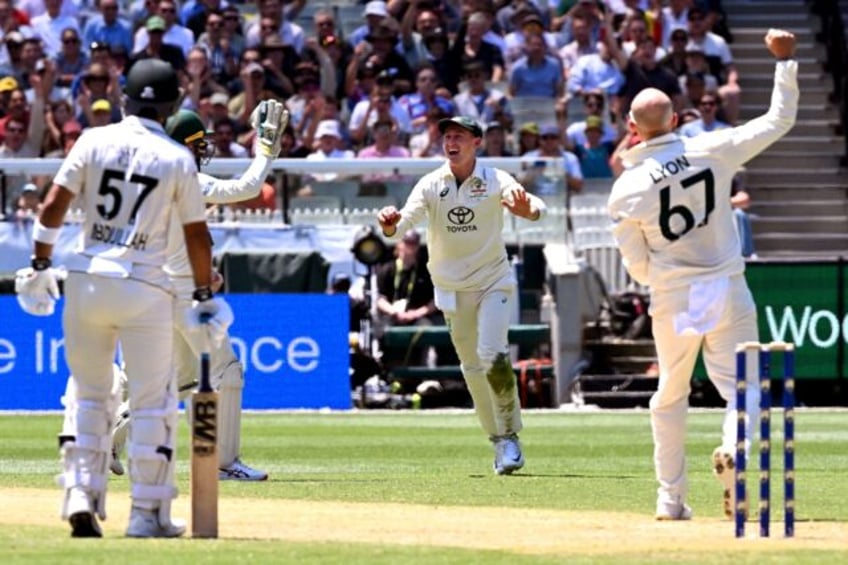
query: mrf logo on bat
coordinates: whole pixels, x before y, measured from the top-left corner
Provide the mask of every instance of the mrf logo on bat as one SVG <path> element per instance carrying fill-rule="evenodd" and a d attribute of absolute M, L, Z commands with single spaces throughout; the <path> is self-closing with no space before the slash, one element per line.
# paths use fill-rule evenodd
<path fill-rule="evenodd" d="M 197 401 L 194 407 L 193 438 L 193 453 L 198 456 L 209 456 L 215 454 L 217 438 L 217 403 L 215 400 Z"/>

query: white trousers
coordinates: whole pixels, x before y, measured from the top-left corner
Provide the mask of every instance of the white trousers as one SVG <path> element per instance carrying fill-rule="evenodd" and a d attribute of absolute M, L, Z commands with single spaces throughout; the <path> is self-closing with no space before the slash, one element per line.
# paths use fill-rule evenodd
<path fill-rule="evenodd" d="M 727 300 L 717 325 L 704 335 L 682 336 L 675 333 L 673 321 L 675 313 L 688 311 L 689 287 L 653 293 L 651 299 L 652 328 L 656 346 L 659 368 L 659 386 L 650 403 L 656 477 L 659 483 L 658 495 L 665 500 L 684 500 L 688 490 L 685 457 L 686 419 L 691 380 L 698 354 L 702 353 L 708 376 L 726 405 L 722 429 L 721 446 L 732 454 L 735 450 L 736 427 L 735 376 L 736 372 L 735 351 L 737 344 L 758 340 L 757 321 L 755 305 L 743 274 L 730 278 Z M 748 439 L 758 416 L 759 392 L 758 376 L 748 374 Z"/>
<path fill-rule="evenodd" d="M 511 386 L 494 388 L 487 376 L 498 356 L 505 356 L 507 364 L 509 355 L 508 336 L 509 324 L 515 298 L 514 286 L 475 292 L 456 292 L 456 311 L 444 312 L 453 344 L 461 363 L 462 372 L 474 404 L 476 413 L 483 429 L 491 438 L 518 433 L 522 427 L 519 397 L 514 375 L 511 380 Z"/>

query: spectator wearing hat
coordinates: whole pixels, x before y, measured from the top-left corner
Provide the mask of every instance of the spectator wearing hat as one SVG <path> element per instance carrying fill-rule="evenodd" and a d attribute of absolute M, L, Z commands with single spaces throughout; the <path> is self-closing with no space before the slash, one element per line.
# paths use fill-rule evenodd
<path fill-rule="evenodd" d="M 129 55 L 133 49 L 133 35 L 129 24 L 119 17 L 119 5 L 118 0 L 98 0 L 97 7 L 99 14 L 91 17 L 87 20 L 82 37 L 86 46 L 96 42 L 112 46 L 121 44 Z"/>
<path fill-rule="evenodd" d="M 560 62 L 554 57 L 548 55 L 543 36 L 536 33 L 531 33 L 524 39 L 526 55 L 517 60 L 513 66 L 509 79 L 509 93 L 511 97 L 526 96 L 543 97 L 552 99 L 559 99 L 564 93 L 564 81 Z"/>
<path fill-rule="evenodd" d="M 202 48 L 206 53 L 210 73 L 213 79 L 220 84 L 225 84 L 238 75 L 238 64 L 241 50 L 236 49 L 225 32 L 225 14 L 216 10 L 206 12 L 204 26 L 198 37 L 196 47 Z"/>
<path fill-rule="evenodd" d="M 427 158 L 434 157 L 444 157 L 444 152 L 442 140 L 442 131 L 439 127 L 439 123 L 443 120 L 452 117 L 437 106 L 428 110 L 426 117 L 426 129 L 422 132 L 411 137 L 409 144 L 411 155 L 416 158 L 421 157 Z"/>
<path fill-rule="evenodd" d="M 15 217 L 20 220 L 27 219 L 34 219 L 40 210 L 41 206 L 41 194 L 35 183 L 26 183 L 22 188 L 19 196 L 16 202 Z"/>
<path fill-rule="evenodd" d="M 738 72 L 735 66 L 730 48 L 724 38 L 710 30 L 710 24 L 705 11 L 697 7 L 691 7 L 687 13 L 689 37 L 687 48 L 696 47 L 703 51 L 710 65 L 711 73 L 719 79 L 719 94 L 723 101 L 725 118 L 731 125 L 735 124 L 738 117 L 741 91 L 738 80 Z"/>
<path fill-rule="evenodd" d="M 582 120 L 574 122 L 567 127 L 566 132 L 565 145 L 568 149 L 580 145 L 585 145 L 587 141 L 585 133 L 588 117 L 598 117 L 602 123 L 602 134 L 601 141 L 616 144 L 619 135 L 617 130 L 608 121 L 604 119 L 605 113 L 605 97 L 601 91 L 589 91 L 582 95 L 583 108 L 586 118 Z"/>
<path fill-rule="evenodd" d="M 259 0 L 259 16 L 258 20 L 249 25 L 245 32 L 246 45 L 251 48 L 260 46 L 265 33 L 275 33 L 279 35 L 285 45 L 290 45 L 300 55 L 305 44 L 305 37 L 304 30 L 298 25 L 282 17 L 283 12 L 281 0 Z"/>
<path fill-rule="evenodd" d="M 177 23 L 176 5 L 174 0 L 160 0 L 154 14 L 162 19 L 161 24 L 157 19 L 155 28 L 151 28 L 150 23 L 153 16 L 147 20 L 146 25 L 139 28 L 134 37 L 133 53 L 144 52 L 150 41 L 151 30 L 162 31 L 162 43 L 178 47 L 182 52 L 184 59 L 188 54 L 189 50 L 194 46 L 195 40 L 194 33 L 187 28 Z"/>
<path fill-rule="evenodd" d="M 349 126 L 352 142 L 359 145 L 368 143 L 369 139 L 368 135 L 370 130 L 379 119 L 390 119 L 397 125 L 397 135 L 402 139 L 408 139 L 412 128 L 409 114 L 393 95 L 393 82 L 391 78 L 385 77 L 378 77 L 373 83 L 370 97 L 357 103 L 350 115 Z"/>
<path fill-rule="evenodd" d="M 407 63 L 405 58 L 397 50 L 399 28 L 397 23 L 392 17 L 387 17 L 372 31 L 365 37 L 367 44 L 372 47 L 369 53 L 366 46 L 355 47 L 355 54 L 360 60 L 374 63 L 378 69 L 380 73 L 386 73 L 393 78 L 396 94 L 401 95 L 412 91 L 414 83 L 414 73 Z"/>
<path fill-rule="evenodd" d="M 518 155 L 523 155 L 539 148 L 540 140 L 540 132 L 539 125 L 535 122 L 526 122 L 520 125 L 518 132 Z"/>
<path fill-rule="evenodd" d="M 164 19 L 158 14 L 150 17 L 136 35 L 138 41 L 140 31 L 145 31 L 143 38 L 143 47 L 132 55 L 125 72 L 128 72 L 137 61 L 152 58 L 160 59 L 168 63 L 177 71 L 183 71 L 185 67 L 187 50 L 183 51 L 182 47 L 163 41 L 167 25 Z M 170 9 L 166 5 L 165 10 Z"/>
<path fill-rule="evenodd" d="M 465 89 L 455 96 L 453 100 L 456 107 L 456 114 L 470 117 L 482 123 L 485 123 L 500 119 L 507 128 L 511 128 L 513 116 L 508 97 L 501 91 L 486 87 L 488 75 L 485 65 L 479 61 L 471 61 L 464 66 Z"/>
<path fill-rule="evenodd" d="M 482 64 L 491 82 L 499 83 L 505 79 L 505 64 L 501 48 L 485 39 L 491 25 L 491 16 L 487 13 L 479 11 L 471 14 L 465 24 L 461 26 L 457 35 L 457 39 L 451 50 L 453 62 L 462 61 L 464 65 L 474 61 Z"/>
<path fill-rule="evenodd" d="M 46 54 L 51 57 L 55 57 L 61 50 L 62 45 L 61 40 L 62 33 L 66 29 L 73 29 L 79 35 L 79 26 L 77 18 L 61 14 L 61 8 L 64 0 L 44 0 L 45 12 L 39 16 L 33 17 L 30 24 L 35 36 L 41 39 L 43 48 Z"/>
<path fill-rule="evenodd" d="M 603 141 L 604 131 L 604 121 L 598 116 L 591 115 L 586 118 L 584 132 L 585 142 L 574 146 L 574 152 L 580 162 L 580 168 L 584 178 L 605 178 L 612 179 L 614 175 L 610 165 L 610 159 L 615 149 L 614 141 Z"/>
<path fill-rule="evenodd" d="M 196 110 L 200 107 L 202 99 L 210 97 L 214 93 L 228 93 L 227 89 L 214 80 L 209 63 L 207 53 L 204 49 L 198 46 L 190 50 L 186 66 L 186 73 L 189 83 L 184 87 L 186 91 L 182 105 L 184 109 Z"/>
<path fill-rule="evenodd" d="M 102 99 L 110 103 L 111 122 L 119 122 L 122 118 L 120 107 L 121 93 L 116 79 L 112 77 L 106 67 L 100 63 L 90 63 L 87 70 L 83 74 L 78 95 L 76 99 L 76 120 L 80 122 L 84 129 L 92 125 L 92 103 Z"/>
<path fill-rule="evenodd" d="M 668 37 L 668 44 L 666 56 L 660 61 L 660 65 L 666 67 L 679 77 L 685 74 L 688 70 L 686 62 L 686 47 L 688 40 L 688 33 L 685 28 L 678 28 L 671 31 Z"/>
<path fill-rule="evenodd" d="M 3 44 L 5 48 L 2 50 L 6 56 L 4 61 L 0 65 L 0 76 L 13 78 L 19 82 L 23 80 L 25 71 L 22 59 L 22 54 L 24 39 L 23 35 L 19 31 L 13 30 L 5 34 L 3 38 Z"/>
<path fill-rule="evenodd" d="M 410 119 L 413 135 L 423 132 L 426 127 L 426 115 L 428 110 L 433 107 L 439 107 L 445 114 L 453 115 L 457 112 L 452 100 L 443 97 L 435 92 L 439 84 L 439 79 L 434 68 L 429 65 L 424 65 L 417 70 L 415 80 L 415 91 L 401 96 L 398 101 L 400 105 L 407 113 Z"/>
<path fill-rule="evenodd" d="M 528 189 L 537 194 L 557 194 L 561 185 L 559 180 L 564 172 L 565 180 L 565 186 L 571 193 L 577 193 L 582 189 L 584 182 L 578 158 L 573 153 L 562 148 L 562 132 L 558 124 L 543 124 L 539 129 L 539 148 L 526 152 L 521 156 L 536 159 L 555 159 L 547 163 L 539 170 L 535 167 L 530 174 L 534 183 L 530 185 L 531 179 L 527 181 Z"/>
<path fill-rule="evenodd" d="M 111 123 L 112 106 L 108 99 L 97 99 L 91 105 L 91 110 L 88 128 L 102 127 Z"/>
<path fill-rule="evenodd" d="M 507 147 L 507 140 L 505 128 L 500 121 L 490 121 L 486 125 L 483 142 L 479 156 L 484 157 L 513 157 L 514 155 Z"/>
<path fill-rule="evenodd" d="M 297 77 L 300 63 L 300 57 L 291 46 L 285 45 L 280 37 L 275 34 L 264 38 L 260 47 L 261 64 L 265 71 L 266 80 L 265 87 L 276 94 L 277 98 L 285 99 L 294 94 L 295 88 L 290 77 Z M 334 83 L 328 90 L 331 95 L 336 91 Z M 318 68 L 309 62 L 311 71 L 318 72 Z"/>
<path fill-rule="evenodd" d="M 317 145 L 314 151 L 305 158 L 310 161 L 319 160 L 344 159 L 352 159 L 355 157 L 353 152 L 349 150 L 340 148 L 343 142 L 340 124 L 338 120 L 324 120 L 317 124 L 314 137 L 317 141 Z M 340 179 L 342 177 L 337 173 L 316 173 L 307 176 L 313 181 L 322 182 L 326 182 Z"/>
<path fill-rule="evenodd" d="M 80 37 L 76 30 L 71 28 L 67 28 L 61 32 L 61 50 L 53 59 L 55 63 L 56 71 L 56 85 L 62 87 L 70 87 L 75 77 L 85 69 L 88 64 L 88 58 L 82 49 Z"/>
<path fill-rule="evenodd" d="M 506 34 L 504 38 L 504 45 L 503 58 L 507 73 L 509 74 L 517 62 L 524 59 L 530 51 L 527 41 L 529 37 L 538 37 L 541 41 L 541 52 L 552 57 L 557 57 L 557 39 L 555 34 L 546 31 L 542 20 L 535 9 L 528 7 L 518 10 L 513 18 L 520 23 L 516 29 Z"/>
<path fill-rule="evenodd" d="M 365 4 L 363 11 L 363 17 L 365 24 L 356 28 L 354 31 L 349 34 L 348 40 L 354 49 L 361 43 L 367 40 L 367 36 L 371 35 L 386 19 L 391 17 L 386 4 L 383 0 L 371 0 Z"/>

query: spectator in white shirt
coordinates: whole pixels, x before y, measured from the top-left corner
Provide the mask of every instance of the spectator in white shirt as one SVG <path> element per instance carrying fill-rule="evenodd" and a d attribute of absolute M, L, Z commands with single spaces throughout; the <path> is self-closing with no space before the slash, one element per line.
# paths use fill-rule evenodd
<path fill-rule="evenodd" d="M 316 129 L 315 136 L 317 140 L 317 149 L 306 157 L 307 160 L 348 159 L 355 159 L 353 151 L 340 149 L 339 146 L 342 141 L 342 137 L 339 120 L 322 120 L 318 125 Z M 322 182 L 332 181 L 340 178 L 339 173 L 318 173 L 309 175 L 312 180 Z"/>
<path fill-rule="evenodd" d="M 73 29 L 79 36 L 79 29 L 78 22 L 74 17 L 63 15 L 60 12 L 63 0 L 44 0 L 46 10 L 44 14 L 38 16 L 32 19 L 31 24 L 33 32 L 41 38 L 44 50 L 48 56 L 55 57 L 61 50 L 61 38 L 62 32 L 66 29 Z"/>
<path fill-rule="evenodd" d="M 194 45 L 195 41 L 194 35 L 192 31 L 184 27 L 176 22 L 176 6 L 173 0 L 160 0 L 157 10 L 157 14 L 165 20 L 166 25 L 162 40 L 163 43 L 177 46 L 183 51 L 183 55 L 187 57 L 189 52 Z M 134 48 L 134 53 L 138 53 L 147 47 L 149 40 L 149 36 L 147 27 L 143 26 L 135 33 Z"/>

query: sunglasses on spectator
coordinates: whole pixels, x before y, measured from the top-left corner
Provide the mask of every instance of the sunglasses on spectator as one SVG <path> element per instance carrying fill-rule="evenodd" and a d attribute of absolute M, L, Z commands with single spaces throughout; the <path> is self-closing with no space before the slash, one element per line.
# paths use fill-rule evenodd
<path fill-rule="evenodd" d="M 316 26 L 319 27 L 333 27 L 335 22 L 331 21 L 323 21 L 321 22 L 316 22 Z"/>
<path fill-rule="evenodd" d="M 159 11 L 161 13 L 175 13 L 175 8 L 160 8 Z"/>
<path fill-rule="evenodd" d="M 221 22 L 209 21 L 207 21 L 206 26 L 207 27 L 211 29 L 217 29 L 221 28 L 222 24 Z"/>
<path fill-rule="evenodd" d="M 63 44 L 76 44 L 80 42 L 81 41 L 77 38 L 73 37 L 69 37 L 67 38 L 63 38 L 62 41 Z"/>
<path fill-rule="evenodd" d="M 274 31 L 278 29 L 277 26 L 273 25 L 261 25 L 261 30 L 265 30 L 265 31 L 269 30 Z"/>
<path fill-rule="evenodd" d="M 17 134 L 24 133 L 24 128 L 18 127 L 7 127 L 6 130 L 7 135 L 8 133 Z"/>

